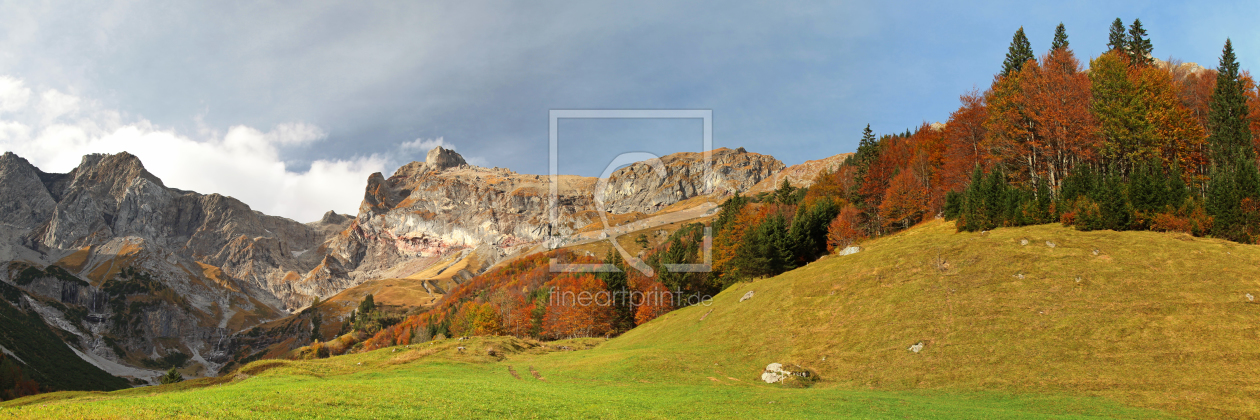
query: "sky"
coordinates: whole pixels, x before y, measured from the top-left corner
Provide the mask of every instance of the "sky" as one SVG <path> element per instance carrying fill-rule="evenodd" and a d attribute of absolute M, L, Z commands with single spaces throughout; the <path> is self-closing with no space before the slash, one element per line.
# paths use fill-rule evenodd
<path fill-rule="evenodd" d="M 1023 26 L 1037 54 L 1047 52 L 1056 24 L 1065 24 L 1075 54 L 1085 62 L 1104 51 L 1109 24 L 1118 16 L 1127 24 L 1140 17 L 1157 56 L 1216 67 L 1224 40 L 1231 37 L 1243 69 L 1260 69 L 1260 2 L 955 2 L 845 1 L 837 2 L 677 1 L 625 2 L 328 2 L 130 1 L 0 2 L 0 150 L 16 152 L 47 172 L 69 172 L 88 153 L 131 152 L 170 187 L 234 196 L 260 211 L 308 223 L 329 210 L 355 215 L 370 173 L 389 173 L 438 146 L 454 149 L 472 164 L 546 175 L 549 167 L 549 109 L 712 109 L 713 145 L 772 155 L 790 165 L 854 150 L 866 124 L 878 133 L 895 133 L 947 118 L 963 93 L 988 87 L 1001 64 L 1014 31 Z M 558 122 L 559 172 L 597 177 L 620 153 L 645 152 L 658 155 L 702 149 L 700 120 L 563 120 Z"/>

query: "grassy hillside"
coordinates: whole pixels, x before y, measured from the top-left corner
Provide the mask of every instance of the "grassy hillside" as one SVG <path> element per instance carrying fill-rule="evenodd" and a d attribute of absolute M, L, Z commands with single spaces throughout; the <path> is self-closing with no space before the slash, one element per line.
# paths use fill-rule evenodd
<path fill-rule="evenodd" d="M 546 347 L 513 338 L 493 337 L 463 341 L 449 340 L 314 361 L 258 361 L 228 376 L 106 394 L 79 392 L 38 395 L 0 405 L 0 418 L 362 418 L 749 418 L 850 417 L 857 418 L 1161 418 L 1161 413 L 1123 407 L 1105 400 L 1052 396 L 1019 396 L 990 392 L 922 391 L 896 392 L 826 388 L 794 389 L 754 384 L 750 379 L 695 382 L 660 371 L 648 381 L 619 368 L 593 375 L 586 371 L 592 359 L 603 360 L 600 350 L 558 351 L 558 345 L 581 348 L 585 342 L 552 343 Z M 486 354 L 492 348 L 498 357 Z"/>
<path fill-rule="evenodd" d="M 1221 241 L 1147 232 L 1080 232 L 1052 225 L 978 233 L 955 233 L 951 224 L 937 221 L 868 243 L 858 255 L 834 256 L 774 278 L 739 284 L 717 296 L 712 305 L 680 309 L 608 342 L 546 343 L 544 347 L 509 338 L 475 338 L 471 343 L 451 340 L 309 362 L 259 361 L 240 370 L 252 377 L 210 379 L 179 385 L 102 394 L 62 393 L 19 400 L 0 407 L 0 416 L 36 417 L 88 415 L 251 417 L 458 417 L 479 416 L 552 417 L 745 417 L 751 415 L 886 418 L 1153 418 L 1164 412 L 1196 418 L 1260 418 L 1254 395 L 1260 384 L 1260 351 L 1249 345 L 1257 337 L 1260 306 L 1245 295 L 1260 297 L 1260 248 Z M 823 381 L 805 390 L 758 383 L 761 370 L 770 362 L 796 363 L 815 371 Z M 590 350 L 556 351 L 560 345 L 580 348 L 596 343 Z M 908 347 L 922 341 L 923 352 L 913 354 Z M 749 291 L 756 292 L 750 300 L 738 302 Z"/>

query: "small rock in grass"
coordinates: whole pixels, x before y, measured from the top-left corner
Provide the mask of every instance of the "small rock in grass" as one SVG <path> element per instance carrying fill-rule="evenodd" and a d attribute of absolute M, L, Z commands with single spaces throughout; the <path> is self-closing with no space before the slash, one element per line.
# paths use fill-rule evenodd
<path fill-rule="evenodd" d="M 861 251 L 861 248 L 857 246 L 850 246 L 843 249 L 838 255 L 842 256 L 855 254 Z"/>
<path fill-rule="evenodd" d="M 741 303 L 754 297 L 755 292 L 750 290 L 740 298 L 739 302 L 741 302 Z"/>
<path fill-rule="evenodd" d="M 1255 299 L 1253 295 L 1249 293 L 1248 292 L 1245 296 L 1248 300 L 1250 302 L 1254 302 L 1254 298 Z"/>
<path fill-rule="evenodd" d="M 1029 241 L 1026 239 L 1021 239 L 1020 244 L 1025 246 L 1029 244 Z"/>
<path fill-rule="evenodd" d="M 788 377 L 788 372 L 784 371 L 781 363 L 770 363 L 765 369 L 761 377 L 762 380 L 767 383 L 777 383 L 782 381 Z"/>
<path fill-rule="evenodd" d="M 922 351 L 924 348 L 925 344 L 921 341 L 909 347 L 908 350 L 914 353 L 918 353 Z"/>
<path fill-rule="evenodd" d="M 1054 248 L 1058 245 L 1057 244 L 1051 241 L 1046 241 L 1046 246 L 1050 248 Z"/>

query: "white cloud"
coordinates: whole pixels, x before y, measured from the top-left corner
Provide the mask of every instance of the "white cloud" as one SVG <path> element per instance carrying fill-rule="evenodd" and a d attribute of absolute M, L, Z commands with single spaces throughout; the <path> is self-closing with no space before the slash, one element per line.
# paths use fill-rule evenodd
<path fill-rule="evenodd" d="M 405 154 L 409 154 L 418 153 L 422 155 L 434 148 L 439 146 L 450 150 L 455 150 L 455 145 L 445 142 L 444 137 L 440 137 L 432 139 L 427 139 L 419 138 L 410 142 L 406 142 L 399 145 L 399 151 Z"/>
<path fill-rule="evenodd" d="M 20 80 L 6 76 L 0 76 L 0 112 L 12 112 L 24 108 L 29 101 L 31 94 L 31 90 Z"/>
<path fill-rule="evenodd" d="M 456 150 L 456 146 L 449 142 L 445 141 L 443 137 L 438 137 L 431 139 L 418 138 L 410 142 L 401 143 L 398 147 L 399 152 L 405 156 L 410 156 L 416 160 L 423 161 L 427 153 L 434 148 L 439 146 L 449 150 Z M 466 162 L 474 166 L 488 167 L 489 163 L 487 159 L 479 156 L 464 156 Z"/>
<path fill-rule="evenodd" d="M 232 126 L 225 135 L 195 139 L 158 127 L 143 119 L 124 122 L 117 111 L 104 109 L 95 102 L 54 90 L 42 91 L 37 102 L 30 103 L 31 92 L 21 80 L 0 76 L 0 111 L 13 113 L 0 118 L 0 150 L 13 152 L 26 158 L 46 172 L 67 172 L 77 166 L 84 154 L 129 152 L 139 157 L 148 170 L 163 180 L 167 186 L 205 193 L 217 193 L 234 197 L 267 214 L 284 216 L 302 222 L 315 221 L 328 210 L 356 215 L 368 174 L 382 171 L 393 163 L 376 154 L 348 159 L 315 160 L 305 172 L 289 171 L 281 157 L 283 147 L 308 144 L 326 139 L 327 133 L 318 127 L 302 123 L 280 124 L 267 131 L 245 126 Z"/>

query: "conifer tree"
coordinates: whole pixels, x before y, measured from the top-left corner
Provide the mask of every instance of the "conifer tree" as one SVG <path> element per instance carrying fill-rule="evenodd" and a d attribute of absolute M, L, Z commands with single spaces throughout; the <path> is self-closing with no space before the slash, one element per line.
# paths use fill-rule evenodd
<path fill-rule="evenodd" d="M 1013 73 L 1018 73 L 1022 68 L 1025 62 L 1035 58 L 1029 42 L 1021 26 L 1014 35 L 1003 65 L 1001 76 L 1006 77 Z"/>
<path fill-rule="evenodd" d="M 1048 223 L 1053 221 L 1054 217 L 1051 213 L 1052 194 L 1048 181 L 1044 178 L 1039 178 L 1037 185 L 1036 196 L 1036 209 L 1037 211 L 1035 223 Z"/>
<path fill-rule="evenodd" d="M 367 294 L 361 303 L 358 307 L 358 313 L 361 318 L 376 310 L 376 306 L 374 302 L 374 298 L 372 294 Z"/>
<path fill-rule="evenodd" d="M 790 242 L 794 247 L 794 255 L 800 260 L 807 262 L 813 261 L 825 254 L 827 250 L 827 234 L 830 223 L 839 213 L 839 207 L 830 198 L 823 198 L 815 202 L 813 206 L 807 207 L 803 205 L 798 206 L 796 215 L 793 220 L 789 233 Z"/>
<path fill-rule="evenodd" d="M 878 159 L 879 151 L 879 143 L 868 123 L 863 132 L 859 146 L 854 156 L 846 161 L 846 164 L 852 163 L 856 168 L 853 186 L 853 190 L 849 192 L 849 201 L 855 203 L 860 209 L 866 204 L 864 198 L 859 192 L 860 187 L 864 182 L 869 167 Z"/>
<path fill-rule="evenodd" d="M 630 293 L 626 271 L 628 268 L 619 252 L 615 249 L 609 251 L 604 260 L 605 263 L 615 266 L 619 271 L 608 271 L 596 273 L 596 277 L 605 283 L 607 292 L 609 293 L 612 307 L 610 325 L 614 332 L 624 332 L 634 327 L 634 316 L 633 309 L 630 303 Z"/>
<path fill-rule="evenodd" d="M 1140 19 L 1135 19 L 1129 30 L 1128 37 L 1126 41 L 1126 51 L 1133 65 L 1148 65 L 1153 63 L 1153 58 L 1151 55 L 1153 48 L 1150 40 L 1146 38 L 1147 34 L 1141 24 Z"/>
<path fill-rule="evenodd" d="M 984 198 L 982 193 L 984 181 L 984 175 L 980 166 L 976 165 L 973 171 L 968 185 L 962 195 L 958 221 L 956 225 L 960 231 L 976 231 L 984 229 L 986 223 L 983 216 L 987 213 L 984 209 Z"/>
<path fill-rule="evenodd" d="M 1241 219 L 1240 204 L 1241 199 L 1238 193 L 1238 189 L 1235 181 L 1233 168 L 1229 168 L 1233 163 L 1220 162 L 1213 167 L 1208 180 L 1208 188 L 1206 196 L 1205 209 L 1213 219 L 1212 232 L 1214 236 L 1225 238 L 1233 238 L 1236 232 L 1240 230 L 1238 224 Z M 1235 154 L 1235 163 L 1238 159 Z"/>
<path fill-rule="evenodd" d="M 722 205 L 722 209 L 713 224 L 713 235 L 719 235 L 722 231 L 733 223 L 747 202 L 747 198 L 742 197 L 737 190 L 732 197 L 727 199 Z"/>
<path fill-rule="evenodd" d="M 175 367 L 172 367 L 163 375 L 159 378 L 159 382 L 164 385 L 178 383 L 184 380 L 181 373 L 177 371 Z"/>
<path fill-rule="evenodd" d="M 1187 186 L 1182 177 L 1179 164 L 1173 160 L 1173 166 L 1169 171 L 1167 178 L 1167 186 L 1168 195 L 1165 201 L 1166 205 L 1170 205 L 1175 209 L 1182 205 L 1189 193 Z"/>
<path fill-rule="evenodd" d="M 1212 149 L 1214 163 L 1218 165 L 1230 164 L 1236 160 L 1234 156 L 1241 156 L 1254 161 L 1255 152 L 1251 142 L 1251 135 L 1247 118 L 1249 111 L 1245 95 L 1243 82 L 1239 78 L 1239 66 L 1233 50 L 1231 42 L 1228 38 L 1223 49 L 1218 70 L 1216 85 L 1210 100 L 1208 128 L 1209 133 L 1208 142 Z"/>
<path fill-rule="evenodd" d="M 1158 163 L 1150 161 L 1144 161 L 1131 173 L 1129 181 L 1129 198 L 1134 210 L 1149 213 L 1161 210 L 1168 195 L 1167 188 L 1168 183 L 1163 178 L 1163 172 Z"/>
<path fill-rule="evenodd" d="M 1125 184 L 1118 171 L 1114 166 L 1106 176 L 1103 185 L 1099 202 L 1100 211 L 1102 215 L 1102 228 L 1119 231 L 1127 230 L 1131 222 L 1130 206 L 1125 193 Z"/>
<path fill-rule="evenodd" d="M 775 193 L 775 200 L 780 204 L 790 205 L 795 204 L 795 199 L 796 188 L 792 186 L 786 176 Z"/>
<path fill-rule="evenodd" d="M 742 250 L 745 255 L 739 260 L 745 267 L 740 267 L 742 272 L 755 276 L 770 276 L 778 274 L 793 268 L 792 246 L 788 237 L 786 222 L 782 215 L 776 213 L 769 216 L 760 223 L 748 236 Z"/>
<path fill-rule="evenodd" d="M 1063 23 L 1060 23 L 1056 28 L 1054 38 L 1051 46 L 1051 50 L 1054 50 L 1062 48 L 1066 48 L 1069 46 L 1068 37 L 1066 33 L 1065 27 Z"/>
<path fill-rule="evenodd" d="M 983 192 L 985 213 L 984 217 L 986 225 L 982 229 L 991 229 L 1002 225 L 1008 211 L 1007 189 L 1008 185 L 1005 175 L 1002 170 L 999 168 L 991 172 L 984 184 L 984 190 Z"/>
<path fill-rule="evenodd" d="M 1127 46 L 1125 28 L 1122 20 L 1117 17 L 1113 22 L 1110 28 L 1108 47 L 1108 51 L 1118 50 L 1123 51 L 1127 51 Z"/>

